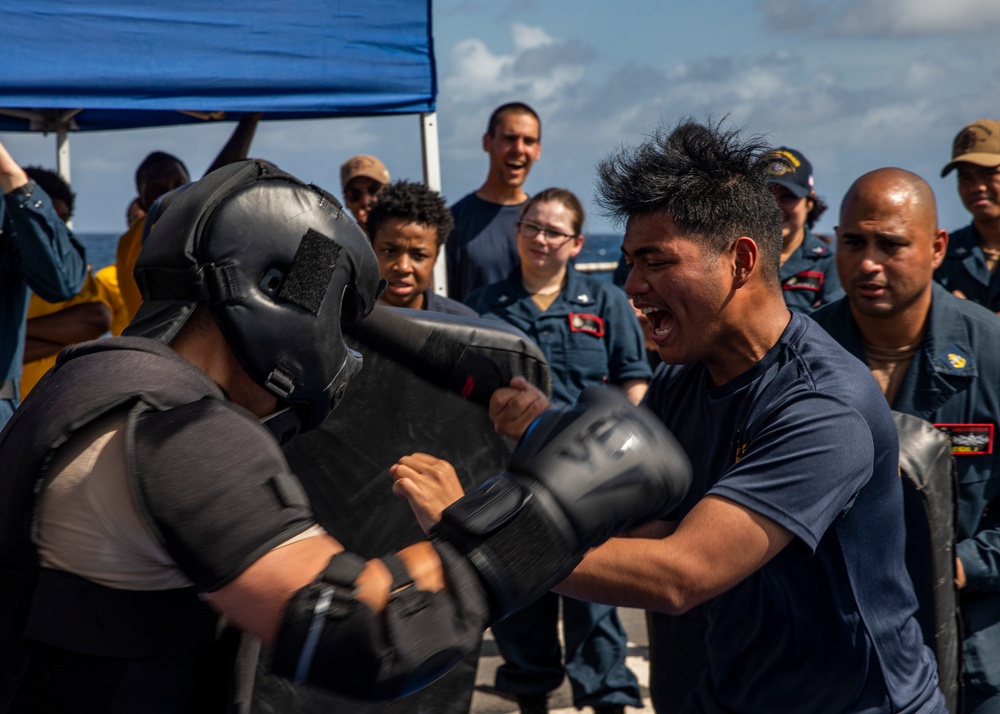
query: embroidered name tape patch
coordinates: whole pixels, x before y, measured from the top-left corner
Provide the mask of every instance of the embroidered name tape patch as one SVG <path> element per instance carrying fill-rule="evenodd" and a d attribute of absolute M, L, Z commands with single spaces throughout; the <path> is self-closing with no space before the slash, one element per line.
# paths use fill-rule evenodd
<path fill-rule="evenodd" d="M 994 434 L 994 424 L 987 423 L 983 424 L 933 424 L 948 436 L 951 443 L 952 455 L 957 456 L 984 455 L 991 454 L 993 450 Z"/>
<path fill-rule="evenodd" d="M 783 290 L 805 290 L 817 292 L 822 289 L 825 275 L 821 272 L 815 271 L 803 271 L 783 281 Z"/>
<path fill-rule="evenodd" d="M 582 332 L 594 335 L 596 338 L 605 336 L 604 319 L 594 314 L 583 313 L 569 313 L 568 318 L 571 332 Z"/>

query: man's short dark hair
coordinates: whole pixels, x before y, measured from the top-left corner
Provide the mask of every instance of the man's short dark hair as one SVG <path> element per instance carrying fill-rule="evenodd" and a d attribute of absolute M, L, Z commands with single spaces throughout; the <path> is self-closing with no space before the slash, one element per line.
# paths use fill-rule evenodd
<path fill-rule="evenodd" d="M 58 199 L 64 202 L 68 208 L 71 216 L 74 210 L 76 194 L 71 189 L 70 185 L 60 176 L 56 172 L 36 166 L 26 166 L 24 172 L 53 199 Z"/>
<path fill-rule="evenodd" d="M 438 247 L 442 246 L 453 228 L 453 218 L 444 200 L 439 193 L 429 188 L 423 183 L 400 180 L 383 187 L 379 192 L 368 213 L 365 229 L 370 239 L 374 240 L 380 225 L 391 219 L 399 219 L 406 223 L 415 223 L 419 225 L 430 226 L 436 229 Z"/>
<path fill-rule="evenodd" d="M 518 102 L 510 102 L 502 105 L 496 108 L 490 116 L 488 124 L 487 134 L 494 138 L 497 127 L 502 120 L 505 114 L 511 113 L 516 114 L 526 114 L 532 116 L 538 124 L 539 136 L 539 140 L 541 140 L 541 120 L 537 113 L 531 107 L 524 103 Z"/>
<path fill-rule="evenodd" d="M 721 255 L 739 236 L 748 236 L 758 243 L 765 275 L 777 277 L 782 243 L 780 210 L 769 187 L 773 157 L 770 147 L 759 137 L 743 138 L 738 130 L 722 128 L 721 123 L 699 124 L 691 120 L 684 120 L 671 130 L 661 127 L 645 142 L 635 149 L 623 149 L 602 161 L 598 167 L 598 204 L 610 215 L 619 219 L 665 213 L 679 229 L 716 255 Z"/>
<path fill-rule="evenodd" d="M 190 173 L 184 163 L 177 157 L 171 154 L 160 151 L 154 151 L 145 157 L 136 169 L 135 178 L 136 187 L 140 194 L 142 193 L 141 185 L 148 171 L 154 166 L 170 163 L 177 163 L 189 177 Z"/>

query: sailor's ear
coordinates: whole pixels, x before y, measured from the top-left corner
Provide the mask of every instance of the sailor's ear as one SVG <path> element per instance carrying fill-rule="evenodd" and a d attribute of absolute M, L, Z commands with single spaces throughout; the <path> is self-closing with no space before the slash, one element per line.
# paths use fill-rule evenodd
<path fill-rule="evenodd" d="M 734 287 L 741 287 L 745 284 L 756 269 L 759 256 L 757 243 L 751 238 L 744 235 L 735 240 L 731 248 L 734 282 Z"/>

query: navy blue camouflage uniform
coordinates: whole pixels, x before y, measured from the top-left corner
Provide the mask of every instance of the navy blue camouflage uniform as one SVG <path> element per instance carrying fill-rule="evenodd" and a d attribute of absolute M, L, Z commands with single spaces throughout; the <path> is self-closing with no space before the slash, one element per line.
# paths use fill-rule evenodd
<path fill-rule="evenodd" d="M 620 384 L 633 379 L 650 379 L 651 370 L 646 359 L 641 329 L 624 292 L 616 286 L 582 275 L 569 266 L 564 288 L 549 307 L 542 313 L 522 285 L 520 268 L 515 268 L 507 278 L 473 292 L 465 302 L 484 317 L 501 320 L 522 330 L 541 348 L 549 363 L 555 401 L 573 404 L 585 387 L 604 382 Z M 636 677 L 624 664 L 628 641 L 615 607 L 562 597 L 565 644 L 565 667 L 562 662 L 557 630 L 559 596 L 550 593 L 492 627 L 494 636 L 506 663 L 497 670 L 496 689 L 519 696 L 544 694 L 557 688 L 565 675 L 569 678 L 576 707 L 622 705 L 643 706 Z"/>
<path fill-rule="evenodd" d="M 1000 500 L 1000 453 L 995 440 L 1000 404 L 1000 319 L 977 304 L 957 298 L 935 283 L 926 334 L 900 386 L 891 408 L 930 421 L 950 434 L 959 478 L 957 553 L 965 572 L 967 585 L 959 594 L 965 641 L 963 646 L 966 713 L 1000 712 Z M 846 298 L 810 315 L 841 344 L 862 361 L 866 360 L 863 343 Z"/>
<path fill-rule="evenodd" d="M 959 290 L 969 300 L 988 308 L 994 312 L 1000 312 L 1000 270 L 991 273 L 986 264 L 985 256 L 979 244 L 979 237 L 973 223 L 950 234 L 946 255 L 940 267 L 935 271 L 934 278 L 950 291 Z"/>
<path fill-rule="evenodd" d="M 625 294 L 618 287 L 581 274 L 569 265 L 565 287 L 544 312 L 540 311 L 522 285 L 520 268 L 516 268 L 506 279 L 475 291 L 464 302 L 483 317 L 498 319 L 519 328 L 536 343 L 548 359 L 551 372 L 554 401 L 573 405 L 583 388 L 606 382 L 621 384 L 630 379 L 650 379 L 651 370 L 646 360 L 641 329 Z"/>
<path fill-rule="evenodd" d="M 792 310 L 803 313 L 808 313 L 818 307 L 839 299 L 844 295 L 836 269 L 834 253 L 830 246 L 806 229 L 802 244 L 792 253 L 780 269 L 780 280 L 786 305 Z"/>

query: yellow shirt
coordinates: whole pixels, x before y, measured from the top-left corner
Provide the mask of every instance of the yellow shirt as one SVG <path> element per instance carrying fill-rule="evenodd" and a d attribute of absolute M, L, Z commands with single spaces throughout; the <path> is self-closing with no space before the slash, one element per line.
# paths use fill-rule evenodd
<path fill-rule="evenodd" d="M 142 238 L 145 222 L 145 217 L 133 222 L 129 228 L 119 239 L 116 252 L 116 261 L 119 291 L 124 302 L 127 318 L 126 325 L 130 322 L 137 312 L 142 301 L 140 292 L 133 276 L 133 272 L 142 244 Z M 115 332 L 116 336 L 121 333 Z"/>
<path fill-rule="evenodd" d="M 79 293 L 68 300 L 56 303 L 50 303 L 32 293 L 29 303 L 27 315 L 28 319 L 51 315 L 73 306 L 81 304 L 100 302 L 107 305 L 112 315 L 112 331 L 123 329 L 127 322 L 121 323 L 125 316 L 124 305 L 119 293 L 115 276 L 116 269 L 113 264 L 100 270 L 96 275 L 89 268 L 83 287 Z M 24 363 L 20 384 L 20 392 L 22 400 L 41 378 L 55 363 L 57 354 Z"/>
<path fill-rule="evenodd" d="M 112 335 L 119 336 L 131 321 L 120 290 L 116 265 L 108 265 L 97 272 L 94 277 L 100 284 L 102 292 L 102 300 L 107 303 L 112 313 L 112 323 L 110 331 Z"/>

